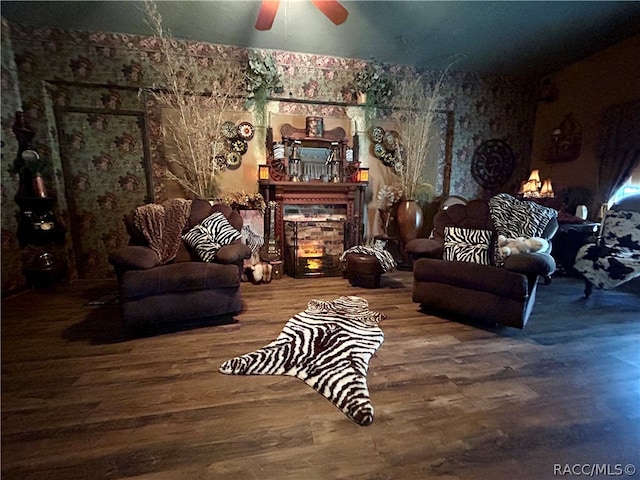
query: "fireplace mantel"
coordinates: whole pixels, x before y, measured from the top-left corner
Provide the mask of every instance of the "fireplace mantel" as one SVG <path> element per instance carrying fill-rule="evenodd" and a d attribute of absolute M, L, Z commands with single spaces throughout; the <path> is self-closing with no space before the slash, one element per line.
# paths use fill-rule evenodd
<path fill-rule="evenodd" d="M 361 243 L 363 232 L 364 198 L 367 183 L 342 182 L 338 183 L 330 182 L 301 182 L 261 180 L 259 184 L 259 190 L 267 202 L 276 201 L 278 205 L 275 216 L 275 233 L 280 247 L 280 251 L 284 253 L 284 224 L 283 213 L 285 205 L 322 205 L 326 204 L 343 205 L 346 211 L 347 248 Z M 265 232 L 269 231 L 267 227 L 269 219 L 265 218 Z"/>

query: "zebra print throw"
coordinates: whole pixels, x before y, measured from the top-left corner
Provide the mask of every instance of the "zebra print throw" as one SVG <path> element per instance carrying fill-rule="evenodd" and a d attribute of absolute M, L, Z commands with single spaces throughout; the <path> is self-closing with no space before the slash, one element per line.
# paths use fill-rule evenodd
<path fill-rule="evenodd" d="M 489 249 L 492 238 L 492 232 L 488 230 L 469 229 L 458 227 L 445 227 L 443 258 L 444 260 L 469 262 L 487 265 L 491 264 Z"/>
<path fill-rule="evenodd" d="M 503 235 L 508 238 L 527 237 L 542 237 L 545 229 L 551 219 L 557 217 L 558 212 L 554 209 L 543 206 L 531 201 L 522 201 L 517 199 L 506 193 L 502 193 L 492 197 L 489 201 L 490 213 L 497 235 Z M 494 263 L 499 266 L 503 265 L 503 260 L 496 242 L 494 250 Z"/>
<path fill-rule="evenodd" d="M 366 379 L 369 361 L 383 342 L 384 336 L 378 323 L 386 317 L 383 313 L 369 311 L 367 299 L 353 296 L 343 296 L 331 301 L 311 300 L 306 310 L 295 315 L 287 322 L 279 336 L 266 346 L 253 352 L 228 360 L 221 365 L 219 371 L 224 374 L 247 375 L 280 375 L 297 377 L 329 400 L 354 422 L 362 426 L 370 425 L 373 421 L 374 410 L 370 400 Z"/>
<path fill-rule="evenodd" d="M 241 238 L 241 233 L 232 226 L 221 212 L 215 212 L 204 220 L 199 224 L 195 226 L 182 236 L 183 240 L 192 248 L 194 249 L 203 262 L 213 262 L 217 252 L 223 245 L 228 245 Z"/>
<path fill-rule="evenodd" d="M 492 197 L 489 201 L 490 212 L 497 234 L 506 236 L 508 238 L 527 237 L 540 237 L 551 219 L 557 217 L 558 212 L 554 209 L 543 206 L 531 201 L 521 201 L 505 193 Z"/>
<path fill-rule="evenodd" d="M 397 266 L 392 254 L 383 248 L 379 248 L 376 246 L 362 245 L 358 245 L 349 248 L 341 254 L 340 259 L 341 262 L 345 262 L 347 254 L 352 253 L 357 253 L 375 256 L 384 272 L 390 272 Z"/>

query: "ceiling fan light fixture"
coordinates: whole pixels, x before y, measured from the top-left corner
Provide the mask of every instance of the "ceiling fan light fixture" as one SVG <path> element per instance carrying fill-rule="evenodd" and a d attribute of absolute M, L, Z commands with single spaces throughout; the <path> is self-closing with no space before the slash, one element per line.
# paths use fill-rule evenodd
<path fill-rule="evenodd" d="M 348 11 L 336 0 L 311 0 L 312 3 L 328 18 L 336 25 L 339 25 L 345 22 L 348 16 Z"/>
<path fill-rule="evenodd" d="M 270 30 L 274 21 L 277 12 L 280 4 L 280 0 L 263 0 L 262 3 L 255 26 L 256 29 L 262 31 Z"/>
<path fill-rule="evenodd" d="M 332 23 L 339 25 L 345 22 L 348 16 L 348 11 L 336 0 L 310 0 Z M 280 4 L 280 0 L 262 0 L 261 6 L 255 26 L 256 29 L 262 31 L 270 30 L 272 26 Z"/>

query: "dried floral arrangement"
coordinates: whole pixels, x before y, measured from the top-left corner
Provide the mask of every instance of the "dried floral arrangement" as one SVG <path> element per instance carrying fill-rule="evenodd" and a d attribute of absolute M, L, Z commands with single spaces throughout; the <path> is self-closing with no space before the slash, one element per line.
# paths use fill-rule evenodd
<path fill-rule="evenodd" d="M 424 172 L 433 132 L 435 126 L 435 117 L 444 98 L 443 89 L 443 81 L 446 71 L 432 81 L 422 74 L 404 78 L 398 82 L 396 92 L 395 113 L 401 126 L 401 148 L 397 148 L 396 172 L 406 200 L 428 200 L 433 194 L 434 188 L 424 177 Z"/>
<path fill-rule="evenodd" d="M 244 209 L 259 209 L 264 213 L 266 209 L 266 204 L 263 196 L 259 193 L 255 193 L 249 194 L 243 191 L 238 192 L 234 192 L 226 195 L 222 195 L 214 199 L 215 203 L 220 203 L 228 205 L 237 210 Z"/>
<path fill-rule="evenodd" d="M 168 109 L 167 115 L 163 115 L 163 133 L 166 147 L 169 143 L 174 149 L 167 153 L 167 169 L 165 173 L 168 180 L 174 181 L 182 187 L 187 195 L 208 199 L 215 197 L 218 193 L 218 173 L 227 167 L 223 159 L 226 148 L 220 128 L 224 122 L 223 113 L 231 107 L 232 103 L 244 98 L 243 83 L 244 69 L 241 63 L 227 62 L 217 70 L 217 78 L 212 78 L 212 69 L 204 69 L 198 62 L 208 62 L 209 58 L 200 58 L 189 52 L 188 43 L 176 39 L 162 27 L 162 19 L 154 0 L 145 0 L 144 7 L 148 23 L 156 38 L 160 61 L 151 63 L 160 82 L 145 90 L 164 108 Z"/>

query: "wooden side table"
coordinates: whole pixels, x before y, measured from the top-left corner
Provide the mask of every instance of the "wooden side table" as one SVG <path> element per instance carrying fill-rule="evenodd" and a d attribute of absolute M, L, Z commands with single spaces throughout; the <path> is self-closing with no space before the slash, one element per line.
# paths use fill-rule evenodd
<path fill-rule="evenodd" d="M 600 223 L 585 222 L 576 224 L 560 224 L 558 230 L 552 240 L 552 250 L 551 254 L 555 259 L 557 266 L 556 273 L 562 275 L 578 276 L 573 267 L 576 255 L 580 248 L 585 244 L 595 242 Z"/>

